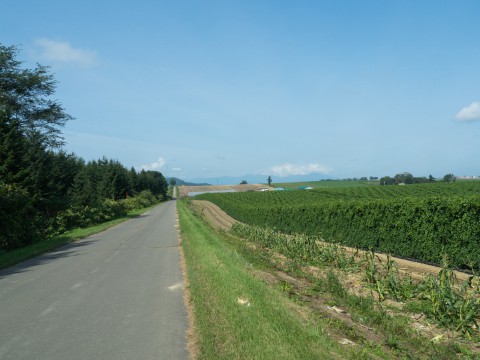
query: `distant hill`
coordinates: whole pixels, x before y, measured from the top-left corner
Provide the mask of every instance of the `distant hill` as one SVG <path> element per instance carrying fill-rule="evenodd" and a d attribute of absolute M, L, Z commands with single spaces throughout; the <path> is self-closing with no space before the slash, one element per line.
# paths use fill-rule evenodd
<path fill-rule="evenodd" d="M 233 185 L 240 184 L 241 180 L 246 180 L 248 184 L 266 184 L 267 182 L 268 175 L 254 175 L 250 174 L 250 175 L 228 177 L 228 176 L 219 177 L 211 178 L 195 178 L 190 180 L 196 183 L 208 183 L 214 185 Z M 333 178 L 323 174 L 315 173 L 317 174 L 299 175 L 295 175 L 283 177 L 278 177 L 271 175 L 273 184 L 274 183 L 299 182 L 324 180 Z"/>
<path fill-rule="evenodd" d="M 167 176 L 166 180 L 168 184 L 170 184 L 170 180 L 173 179 L 175 180 L 176 184 L 176 186 L 207 186 L 211 184 L 207 183 L 198 183 L 188 182 L 175 177 L 172 177 L 168 178 Z"/>

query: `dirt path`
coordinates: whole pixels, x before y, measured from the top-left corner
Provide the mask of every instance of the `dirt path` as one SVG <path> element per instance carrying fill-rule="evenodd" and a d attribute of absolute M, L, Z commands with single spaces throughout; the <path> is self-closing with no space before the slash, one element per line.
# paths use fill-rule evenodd
<path fill-rule="evenodd" d="M 213 227 L 228 231 L 237 220 L 231 217 L 222 210 L 216 205 L 210 202 L 201 200 L 194 200 L 193 203 L 198 212 L 200 212 Z M 438 274 L 442 268 L 430 265 L 395 257 L 391 257 L 397 263 L 401 273 L 408 274 L 414 279 L 419 280 L 430 274 Z M 461 282 L 467 280 L 469 276 L 468 274 L 461 272 L 455 271 L 457 279 Z M 376 256 L 385 264 L 387 261 L 387 256 L 376 252 Z M 358 250 L 348 247 L 344 247 L 348 253 L 354 253 Z M 364 251 L 359 250 L 357 254 L 363 258 Z"/>

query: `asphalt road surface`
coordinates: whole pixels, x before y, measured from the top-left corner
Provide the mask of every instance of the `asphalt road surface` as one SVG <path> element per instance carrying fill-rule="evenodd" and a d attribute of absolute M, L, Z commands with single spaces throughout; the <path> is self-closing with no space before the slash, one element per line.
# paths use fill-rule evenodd
<path fill-rule="evenodd" d="M 162 204 L 139 217 L 123 223 L 102 233 L 89 237 L 0 272 L 0 359 L 155 359 L 187 359 L 186 336 L 188 321 L 183 299 L 183 279 L 181 271 L 176 226 L 175 202 L 171 201 Z"/>

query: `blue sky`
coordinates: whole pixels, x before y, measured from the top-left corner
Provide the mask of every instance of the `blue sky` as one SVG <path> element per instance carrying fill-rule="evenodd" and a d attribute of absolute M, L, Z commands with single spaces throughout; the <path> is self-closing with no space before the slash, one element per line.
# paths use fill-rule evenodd
<path fill-rule="evenodd" d="M 407 171 L 417 176 L 480 175 L 480 2 L 475 0 L 441 1 L 346 1 L 249 1 L 114 1 L 0 0 L 0 42 L 4 45 L 19 45 L 21 60 L 30 68 L 36 63 L 49 65 L 59 83 L 55 96 L 75 119 L 64 127 L 66 148 L 89 161 L 104 156 L 118 160 L 128 167 L 153 169 L 185 179 L 252 174 L 264 174 L 280 180 L 282 176 L 322 172 L 333 177 L 385 176 Z"/>

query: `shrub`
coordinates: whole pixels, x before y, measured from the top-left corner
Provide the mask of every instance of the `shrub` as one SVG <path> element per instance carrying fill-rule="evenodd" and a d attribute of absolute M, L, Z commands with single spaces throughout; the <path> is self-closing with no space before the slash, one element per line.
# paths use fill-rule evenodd
<path fill-rule="evenodd" d="M 127 210 L 128 211 L 141 209 L 152 205 L 158 202 L 158 201 L 152 193 L 148 190 L 143 190 L 145 191 L 140 192 L 137 196 L 128 198 L 121 201 L 124 203 Z"/>
<path fill-rule="evenodd" d="M 129 211 L 145 208 L 158 202 L 155 197 L 150 191 L 146 190 L 141 192 L 138 196 L 115 201 L 116 200 L 106 199 L 98 207 L 82 206 L 73 206 L 64 211 L 59 212 L 55 218 L 51 219 L 49 229 L 51 234 L 60 234 L 65 232 L 74 228 L 82 228 L 116 219 L 127 215 Z"/>

